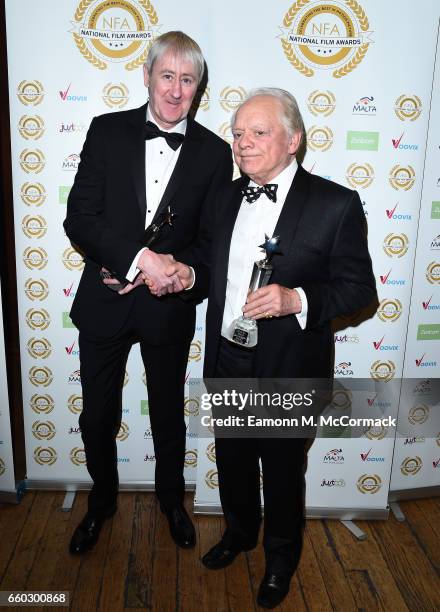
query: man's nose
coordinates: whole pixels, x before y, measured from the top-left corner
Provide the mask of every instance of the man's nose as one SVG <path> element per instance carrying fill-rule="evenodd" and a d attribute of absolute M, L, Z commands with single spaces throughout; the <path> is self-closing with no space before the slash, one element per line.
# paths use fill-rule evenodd
<path fill-rule="evenodd" d="M 171 89 L 171 95 L 175 98 L 177 99 L 181 97 L 182 93 L 182 86 L 180 80 L 177 79 L 173 81 Z"/>
<path fill-rule="evenodd" d="M 248 148 L 253 145 L 252 144 L 252 140 L 250 136 L 247 132 L 243 132 L 239 140 L 239 147 L 242 148 Z"/>

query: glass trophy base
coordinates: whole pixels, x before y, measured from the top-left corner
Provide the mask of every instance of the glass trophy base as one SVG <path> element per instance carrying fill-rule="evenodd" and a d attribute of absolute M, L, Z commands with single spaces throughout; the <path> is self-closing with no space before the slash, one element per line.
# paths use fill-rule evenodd
<path fill-rule="evenodd" d="M 244 317 L 240 317 L 234 321 L 231 327 L 231 332 L 230 337 L 232 342 L 244 347 L 251 348 L 256 346 L 258 341 L 258 329 L 256 321 Z"/>

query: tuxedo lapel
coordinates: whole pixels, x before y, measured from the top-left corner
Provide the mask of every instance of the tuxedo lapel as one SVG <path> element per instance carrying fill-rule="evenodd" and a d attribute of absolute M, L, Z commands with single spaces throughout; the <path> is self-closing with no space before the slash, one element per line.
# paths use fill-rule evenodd
<path fill-rule="evenodd" d="M 127 150 L 131 152 L 130 166 L 139 207 L 143 221 L 145 221 L 146 209 L 146 180 L 145 157 L 145 150 L 144 125 L 146 121 L 146 112 L 147 104 L 135 110 L 131 118 L 130 123 L 131 132 L 130 137 L 130 146 Z"/>

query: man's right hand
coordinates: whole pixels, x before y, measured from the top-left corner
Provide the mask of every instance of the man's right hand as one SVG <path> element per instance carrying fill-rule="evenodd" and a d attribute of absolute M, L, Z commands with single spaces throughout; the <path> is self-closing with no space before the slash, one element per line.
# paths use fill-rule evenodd
<path fill-rule="evenodd" d="M 154 295 L 160 296 L 182 290 L 183 287 L 177 274 L 168 275 L 167 272 L 170 265 L 176 262 L 171 254 L 158 254 L 153 251 L 146 249 L 141 255 L 136 266 L 142 273 L 145 279 L 145 283 Z"/>

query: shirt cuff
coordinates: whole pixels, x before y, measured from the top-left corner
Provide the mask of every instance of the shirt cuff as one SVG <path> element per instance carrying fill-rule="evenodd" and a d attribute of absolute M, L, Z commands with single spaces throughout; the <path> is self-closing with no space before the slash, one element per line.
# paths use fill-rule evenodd
<path fill-rule="evenodd" d="M 132 283 L 139 272 L 140 271 L 137 267 L 137 264 L 142 253 L 148 249 L 145 247 L 138 252 L 133 261 L 126 275 L 126 279 L 130 282 Z"/>
<path fill-rule="evenodd" d="M 187 291 L 193 288 L 195 283 L 195 272 L 193 267 L 192 266 L 188 266 L 191 270 L 192 272 L 193 280 L 192 284 L 185 289 Z"/>
<path fill-rule="evenodd" d="M 299 324 L 302 330 L 304 330 L 307 324 L 308 303 L 306 295 L 304 291 L 300 286 L 295 288 L 299 295 L 301 302 L 302 307 L 300 313 L 297 313 L 296 316 Z"/>

